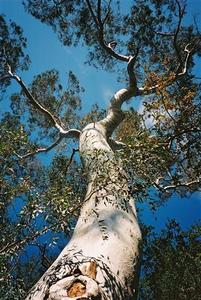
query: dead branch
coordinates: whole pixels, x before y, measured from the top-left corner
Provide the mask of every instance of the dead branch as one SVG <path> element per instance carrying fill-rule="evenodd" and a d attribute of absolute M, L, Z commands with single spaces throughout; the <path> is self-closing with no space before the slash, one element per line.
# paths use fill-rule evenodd
<path fill-rule="evenodd" d="M 66 175 L 67 172 L 69 167 L 70 167 L 71 164 L 73 160 L 75 153 L 79 151 L 79 149 L 74 149 L 73 147 L 73 150 L 67 165 L 66 166 L 64 174 Z"/>
<path fill-rule="evenodd" d="M 155 182 L 155 186 L 161 190 L 162 191 L 166 191 L 175 189 L 179 188 L 184 187 L 188 188 L 194 185 L 200 184 L 201 182 L 198 178 L 197 180 L 189 181 L 191 182 L 186 182 L 175 184 L 170 185 L 166 186 L 163 186 L 156 183 L 158 182 Z"/>

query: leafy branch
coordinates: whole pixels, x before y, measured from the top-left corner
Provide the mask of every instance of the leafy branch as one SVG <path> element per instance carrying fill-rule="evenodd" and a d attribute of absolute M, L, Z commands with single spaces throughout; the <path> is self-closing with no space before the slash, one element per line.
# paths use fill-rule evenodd
<path fill-rule="evenodd" d="M 8 74 L 4 76 L 1 80 L 9 79 L 7 78 L 13 79 L 19 84 L 22 89 L 23 92 L 26 96 L 30 102 L 35 108 L 48 117 L 52 124 L 59 132 L 59 136 L 56 141 L 46 148 L 39 148 L 32 152 L 30 152 L 22 156 L 19 156 L 21 155 L 15 153 L 20 159 L 24 159 L 28 157 L 33 156 L 38 153 L 47 152 L 51 150 L 60 143 L 63 139 L 64 138 L 79 138 L 80 134 L 80 131 L 76 129 L 72 129 L 66 130 L 60 125 L 52 113 L 46 108 L 37 101 L 28 89 L 22 79 L 17 75 L 12 72 L 11 67 L 9 64 L 7 64 Z"/>

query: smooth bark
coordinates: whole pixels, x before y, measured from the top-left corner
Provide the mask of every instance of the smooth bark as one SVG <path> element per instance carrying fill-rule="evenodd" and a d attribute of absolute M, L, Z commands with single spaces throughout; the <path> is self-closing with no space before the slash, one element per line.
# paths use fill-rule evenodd
<path fill-rule="evenodd" d="M 129 192 L 128 181 L 126 174 L 123 169 L 121 161 L 111 147 L 115 144 L 110 142 L 110 136 L 112 132 L 124 118 L 121 109 L 121 105 L 126 99 L 132 95 L 131 90 L 124 89 L 120 91 L 113 97 L 107 117 L 101 121 L 87 125 L 82 131 L 80 137 L 80 154 L 85 168 L 88 174 L 88 189 L 74 233 L 72 238 L 56 260 L 30 292 L 26 300 L 37 299 L 37 300 L 48 299 L 109 299 L 114 300 L 119 299 L 130 300 L 136 299 L 138 281 L 141 234 L 137 219 L 134 201 Z"/>

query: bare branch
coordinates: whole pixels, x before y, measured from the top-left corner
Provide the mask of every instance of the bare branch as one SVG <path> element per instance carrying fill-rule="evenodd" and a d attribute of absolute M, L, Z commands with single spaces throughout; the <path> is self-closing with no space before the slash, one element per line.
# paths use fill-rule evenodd
<path fill-rule="evenodd" d="M 51 112 L 42 106 L 33 96 L 27 88 L 25 84 L 20 77 L 12 73 L 10 65 L 6 65 L 8 66 L 8 74 L 10 74 L 5 77 L 9 78 L 8 77 L 17 81 L 17 82 L 21 87 L 24 93 L 28 98 L 33 106 L 43 113 L 49 118 L 52 123 L 59 131 L 62 137 L 70 137 L 79 138 L 80 131 L 75 129 L 66 130 L 60 125 L 58 123 L 56 119 Z"/>
<path fill-rule="evenodd" d="M 103 24 L 104 26 L 104 24 L 108 18 L 110 13 L 110 8 L 111 0 L 110 0 L 107 7 L 107 11 L 105 17 L 102 22 Z"/>
<path fill-rule="evenodd" d="M 25 84 L 20 77 L 16 75 L 11 72 L 10 65 L 9 68 L 8 72 L 10 76 L 10 78 L 14 79 L 21 87 L 24 93 L 27 97 L 33 106 L 46 115 L 54 126 L 61 132 L 59 133 L 65 133 L 65 131 L 58 123 L 55 117 L 45 108 L 36 100 L 27 88 Z"/>
<path fill-rule="evenodd" d="M 201 182 L 199 179 L 184 183 L 172 184 L 173 185 L 163 186 L 158 183 L 159 182 L 161 178 L 155 182 L 156 187 L 163 191 L 166 191 L 182 187 L 184 187 L 188 188 L 194 185 L 200 184 Z"/>
<path fill-rule="evenodd" d="M 107 44 L 104 39 L 104 30 L 103 26 L 105 21 L 105 19 L 102 23 L 101 18 L 101 1 L 99 0 L 98 2 L 97 17 L 95 14 L 92 8 L 91 4 L 89 0 L 86 0 L 87 5 L 96 26 L 97 31 L 98 35 L 98 39 L 100 46 L 110 54 L 110 55 L 119 60 L 127 62 L 129 61 L 129 56 L 122 55 L 116 52 L 111 45 L 111 43 Z"/>
<path fill-rule="evenodd" d="M 21 159 L 25 159 L 29 157 L 31 157 L 37 154 L 45 152 L 46 153 L 51 150 L 59 144 L 63 138 L 78 138 L 80 134 L 80 131 L 75 129 L 70 129 L 64 133 L 60 133 L 60 134 L 57 140 L 49 146 L 45 148 L 39 148 L 32 152 L 30 152 L 22 156 L 18 155 L 20 154 L 15 153 L 16 156 Z"/>
<path fill-rule="evenodd" d="M 179 32 L 181 27 L 181 22 L 184 15 L 185 10 L 185 6 L 182 8 L 178 0 L 176 0 L 176 1 L 178 8 L 179 18 L 176 30 L 174 34 L 172 33 L 168 33 L 154 32 L 165 36 L 169 35 L 174 37 L 173 42 L 174 47 L 177 57 L 179 61 L 179 65 L 177 67 L 175 71 L 175 77 L 162 83 L 163 86 L 169 86 L 176 80 L 181 76 L 186 74 L 187 72 L 187 66 L 192 53 L 195 47 L 195 46 L 190 49 L 191 50 L 188 49 L 190 45 L 193 45 L 191 43 L 187 44 L 184 49 L 183 51 L 186 52 L 185 60 L 183 61 L 181 56 L 181 52 L 179 48 L 178 47 L 177 41 Z M 141 95 L 154 93 L 156 90 L 160 88 L 161 84 L 156 84 L 152 86 L 147 88 L 139 88 L 138 90 L 138 94 Z M 168 79 L 168 75 L 167 73 L 167 77 Z"/>
<path fill-rule="evenodd" d="M 153 30 L 154 33 L 158 35 L 165 36 L 169 36 L 167 37 L 172 36 L 172 37 L 175 36 L 175 33 L 171 32 L 161 32 Z"/>
<path fill-rule="evenodd" d="M 79 149 L 74 149 L 74 147 L 68 163 L 66 166 L 65 171 L 65 175 L 67 173 L 68 169 L 72 162 L 74 157 L 75 153 L 79 151 Z"/>
<path fill-rule="evenodd" d="M 136 78 L 134 71 L 134 67 L 137 57 L 139 50 L 139 48 L 136 52 L 135 56 L 129 56 L 129 60 L 128 62 L 127 69 L 129 77 L 129 88 L 122 89 L 117 92 L 113 97 L 110 102 L 110 103 L 107 115 L 104 119 L 99 122 L 101 124 L 105 126 L 106 130 L 106 134 L 108 138 L 111 136 L 113 132 L 118 126 L 124 118 L 124 114 L 122 110 L 121 109 L 122 104 L 126 101 L 130 99 L 132 97 L 138 95 L 137 81 Z"/>
<path fill-rule="evenodd" d="M 196 46 L 192 47 L 189 51 L 188 47 L 192 44 L 190 43 L 185 46 L 184 51 L 185 52 L 187 53 L 186 56 L 185 60 L 183 64 L 183 69 L 182 71 L 178 73 L 178 69 L 182 68 L 181 67 L 179 64 L 179 66 L 175 72 L 175 76 L 169 80 L 168 77 L 168 73 L 167 76 L 167 80 L 163 82 L 161 83 L 163 84 L 157 84 L 150 87 L 143 87 L 138 88 L 138 95 L 145 95 L 153 93 L 162 86 L 164 87 L 164 86 L 168 87 L 169 86 L 174 82 L 180 77 L 186 74 L 187 72 L 187 68 L 189 60 L 193 51 L 195 47 Z"/>
<path fill-rule="evenodd" d="M 39 153 L 46 152 L 46 153 L 52 149 L 60 143 L 63 138 L 79 138 L 80 134 L 80 131 L 76 129 L 65 130 L 61 125 L 59 125 L 55 117 L 35 99 L 26 86 L 20 77 L 12 73 L 11 69 L 11 65 L 7 64 L 8 72 L 9 75 L 6 76 L 6 78 L 10 78 L 16 80 L 17 82 L 21 87 L 24 93 L 28 98 L 32 105 L 47 116 L 55 127 L 59 130 L 59 136 L 55 142 L 46 148 L 39 148 L 32 152 L 27 153 L 26 155 L 20 156 L 19 154 L 15 153 L 15 154 L 18 158 L 23 159 L 33 156 Z"/>
<path fill-rule="evenodd" d="M 15 154 L 18 158 L 23 159 L 27 159 L 25 158 L 31 157 L 37 154 L 45 152 L 46 153 L 52 149 L 60 143 L 64 136 L 59 136 L 59 138 L 52 144 L 48 147 L 46 148 L 39 148 L 32 152 L 30 152 L 22 156 L 16 153 Z"/>
<path fill-rule="evenodd" d="M 187 66 L 191 52 L 193 51 L 193 47 L 191 50 L 188 50 L 188 46 L 191 44 L 187 44 L 185 47 L 184 52 L 188 53 L 186 55 L 186 57 L 184 63 L 183 71 L 182 71 L 176 75 L 179 76 L 184 75 L 187 71 Z"/>
<path fill-rule="evenodd" d="M 100 26 L 101 24 L 102 26 L 101 15 L 101 0 L 98 0 L 97 3 L 97 18 Z"/>
<path fill-rule="evenodd" d="M 99 123 L 104 126 L 105 126 L 106 130 L 106 136 L 109 138 L 112 134 L 113 132 L 118 126 L 124 118 L 124 114 L 122 110 L 121 109 L 122 104 L 126 101 L 130 99 L 131 97 L 136 96 L 136 89 L 132 87 L 127 88 L 123 89 L 122 89 L 115 93 L 110 102 L 110 103 L 107 115 L 105 118 L 98 122 Z"/>
<path fill-rule="evenodd" d="M 98 29 L 100 25 L 99 22 L 99 21 L 96 16 L 92 8 L 91 4 L 89 0 L 86 0 L 87 5 L 91 14 L 94 21 Z"/>
<path fill-rule="evenodd" d="M 175 33 L 174 36 L 173 44 L 178 58 L 179 60 L 180 66 L 182 66 L 182 60 L 181 56 L 180 51 L 177 44 L 177 40 L 181 25 L 181 22 L 184 15 L 185 10 L 185 6 L 182 8 L 184 9 L 182 9 L 180 4 L 178 0 L 176 0 L 177 6 L 178 6 L 179 18 L 177 28 Z"/>
<path fill-rule="evenodd" d="M 129 56 L 127 56 L 117 53 L 111 45 L 111 43 L 107 44 L 106 44 L 104 40 L 104 35 L 103 31 L 99 31 L 99 42 L 103 49 L 107 51 L 110 55 L 119 60 L 122 61 L 128 62 L 129 60 Z"/>

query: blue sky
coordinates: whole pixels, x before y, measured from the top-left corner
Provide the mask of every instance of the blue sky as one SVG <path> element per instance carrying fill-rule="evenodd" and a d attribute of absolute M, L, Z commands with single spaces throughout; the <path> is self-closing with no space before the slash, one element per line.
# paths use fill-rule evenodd
<path fill-rule="evenodd" d="M 27 38 L 28 42 L 27 53 L 30 57 L 32 62 L 29 70 L 19 74 L 28 85 L 31 82 L 34 76 L 48 69 L 56 68 L 59 72 L 63 85 L 67 84 L 67 75 L 69 70 L 72 70 L 78 77 L 82 86 L 84 87 L 86 91 L 83 97 L 83 106 L 82 113 L 88 111 L 93 103 L 98 103 L 101 107 L 105 107 L 113 93 L 122 87 L 120 83 L 117 83 L 116 78 L 113 73 L 105 72 L 101 70 L 97 70 L 84 64 L 87 49 L 79 47 L 75 48 L 72 47 L 68 48 L 61 45 L 55 33 L 46 25 L 41 23 L 25 12 L 20 0 L 0 0 L 0 11 L 5 14 L 8 18 L 13 20 L 24 29 L 24 34 Z M 201 218 L 201 197 L 200 193 L 196 193 L 188 198 L 180 198 L 175 195 L 162 207 L 156 213 L 152 213 L 148 207 L 146 207 L 143 215 L 143 219 L 146 223 L 154 225 L 158 229 L 163 227 L 168 218 L 176 218 L 185 228 L 190 226 L 193 222 Z M 201 15 L 201 0 L 188 0 L 188 9 L 191 15 L 184 21 L 191 22 L 193 15 Z M 19 87 L 14 82 L 9 90 L 9 93 L 18 91 Z M 4 111 L 8 108 L 4 101 L 0 111 Z M 128 1 L 123 1 L 125 8 Z M 198 21 L 201 26 L 201 19 L 199 16 Z M 201 66 L 197 66 L 198 71 Z M 136 107 L 140 104 L 138 103 Z"/>

